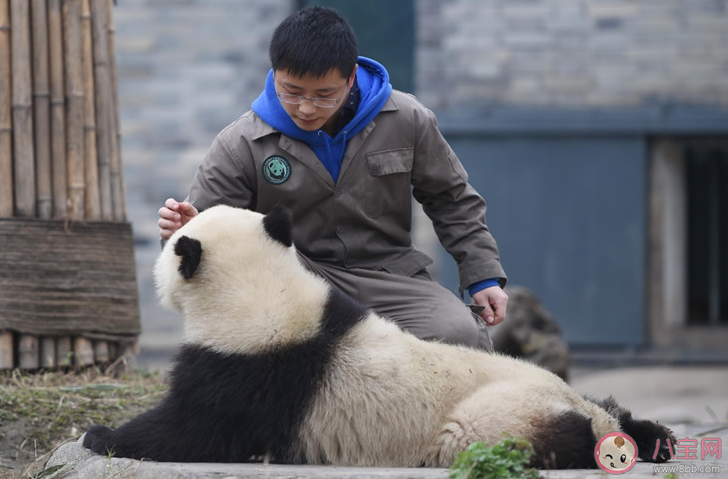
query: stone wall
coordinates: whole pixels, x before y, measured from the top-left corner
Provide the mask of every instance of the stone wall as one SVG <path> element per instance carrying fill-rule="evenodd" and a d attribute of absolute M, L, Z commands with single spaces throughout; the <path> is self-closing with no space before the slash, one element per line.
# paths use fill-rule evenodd
<path fill-rule="evenodd" d="M 533 107 L 615 107 L 659 103 L 679 103 L 728 106 L 728 0 L 420 0 L 416 2 L 418 18 L 417 93 L 424 102 L 434 108 L 500 104 Z"/>

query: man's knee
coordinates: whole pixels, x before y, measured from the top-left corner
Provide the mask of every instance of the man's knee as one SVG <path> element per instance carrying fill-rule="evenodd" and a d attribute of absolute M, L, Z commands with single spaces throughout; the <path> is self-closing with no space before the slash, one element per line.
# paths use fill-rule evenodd
<path fill-rule="evenodd" d="M 437 318 L 433 318 L 428 336 L 430 336 L 422 339 L 431 340 L 435 340 L 446 343 L 465 346 L 474 348 L 478 348 L 481 342 L 480 334 L 482 333 L 477 326 L 476 320 L 465 307 L 463 312 L 458 314 L 451 314 Z"/>

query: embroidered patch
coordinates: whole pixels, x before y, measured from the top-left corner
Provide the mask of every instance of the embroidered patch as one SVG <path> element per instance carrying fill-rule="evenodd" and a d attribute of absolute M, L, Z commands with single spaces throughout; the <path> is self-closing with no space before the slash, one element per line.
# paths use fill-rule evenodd
<path fill-rule="evenodd" d="M 267 158 L 262 165 L 262 173 L 265 179 L 270 183 L 276 185 L 282 184 L 289 179 L 291 172 L 291 167 L 289 162 L 285 158 L 276 155 Z"/>

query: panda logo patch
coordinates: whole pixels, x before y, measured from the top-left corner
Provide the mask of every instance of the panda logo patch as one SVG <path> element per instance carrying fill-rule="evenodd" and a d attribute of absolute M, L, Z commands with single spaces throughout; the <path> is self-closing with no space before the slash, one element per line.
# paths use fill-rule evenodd
<path fill-rule="evenodd" d="M 265 179 L 271 184 L 278 185 L 285 183 L 289 179 L 291 172 L 291 166 L 289 162 L 281 156 L 276 155 L 267 158 L 262 165 L 262 173 Z"/>

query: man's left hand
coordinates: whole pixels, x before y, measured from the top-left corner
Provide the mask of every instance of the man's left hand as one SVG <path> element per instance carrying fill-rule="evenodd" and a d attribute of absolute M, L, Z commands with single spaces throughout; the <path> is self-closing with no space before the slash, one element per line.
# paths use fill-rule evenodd
<path fill-rule="evenodd" d="M 474 303 L 484 306 L 483 310 L 480 314 L 481 318 L 485 321 L 487 325 L 492 326 L 500 323 L 505 319 L 508 300 L 508 296 L 499 285 L 480 290 L 472 296 Z"/>

